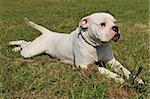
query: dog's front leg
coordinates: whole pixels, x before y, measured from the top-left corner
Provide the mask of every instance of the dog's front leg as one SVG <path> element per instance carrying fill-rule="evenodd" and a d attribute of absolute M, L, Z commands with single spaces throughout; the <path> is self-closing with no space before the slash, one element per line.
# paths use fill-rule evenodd
<path fill-rule="evenodd" d="M 121 65 L 121 63 L 114 58 L 109 61 L 108 62 L 109 65 L 111 65 L 111 69 L 113 69 L 113 71 L 120 75 L 124 77 L 128 80 L 129 80 L 131 73 L 130 71 Z M 138 78 L 136 79 L 139 84 L 143 84 L 144 82 L 140 79 Z"/>
<path fill-rule="evenodd" d="M 109 78 L 113 79 L 117 82 L 122 83 L 120 84 L 124 83 L 124 81 L 120 76 L 115 73 L 111 72 L 111 71 L 103 67 L 98 67 L 98 70 L 101 74 L 106 75 L 107 78 Z"/>
<path fill-rule="evenodd" d="M 128 79 L 129 79 L 131 72 L 121 65 L 121 63 L 119 62 L 114 58 L 112 59 L 109 61 L 108 60 L 108 65 L 110 65 L 112 70 L 122 76 L 124 76 Z"/>
<path fill-rule="evenodd" d="M 101 74 L 107 77 L 108 78 L 115 80 L 117 82 L 122 84 L 123 83 L 124 83 L 123 77 L 122 79 L 121 76 L 120 76 L 115 73 L 114 73 L 107 69 L 103 67 L 100 67 L 96 65 L 96 70 L 97 68 L 100 73 Z M 92 64 L 92 67 L 91 64 L 89 65 L 82 65 L 80 66 L 82 70 L 83 69 L 90 70 L 90 67 L 91 69 L 94 64 Z"/>

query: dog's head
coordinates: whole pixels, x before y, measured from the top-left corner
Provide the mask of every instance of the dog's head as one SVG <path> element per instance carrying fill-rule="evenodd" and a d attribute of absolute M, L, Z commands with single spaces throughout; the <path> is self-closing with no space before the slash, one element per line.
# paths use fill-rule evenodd
<path fill-rule="evenodd" d="M 79 28 L 80 27 L 83 29 L 87 29 L 91 33 L 97 38 L 101 41 L 104 42 L 109 42 L 111 40 L 116 41 L 114 42 L 118 41 L 118 40 L 120 37 L 120 32 L 118 26 L 116 25 L 116 21 L 114 17 L 111 14 L 107 13 L 95 13 L 93 14 L 92 14 L 86 17 L 82 18 L 79 24 Z"/>

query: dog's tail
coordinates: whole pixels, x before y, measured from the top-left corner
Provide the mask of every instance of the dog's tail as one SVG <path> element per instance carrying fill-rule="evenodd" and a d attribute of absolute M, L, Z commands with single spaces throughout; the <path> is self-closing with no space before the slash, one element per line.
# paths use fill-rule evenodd
<path fill-rule="evenodd" d="M 46 33 L 51 32 L 51 31 L 44 27 L 33 22 L 29 20 L 27 19 L 29 18 L 25 18 L 25 20 L 26 24 L 39 31 L 42 33 Z"/>

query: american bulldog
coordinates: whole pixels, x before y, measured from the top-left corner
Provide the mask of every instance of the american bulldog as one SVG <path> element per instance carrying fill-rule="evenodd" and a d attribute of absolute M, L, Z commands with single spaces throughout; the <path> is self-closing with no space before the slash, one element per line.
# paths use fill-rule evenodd
<path fill-rule="evenodd" d="M 102 62 L 109 65 L 113 71 L 113 72 L 109 70 L 104 67 L 97 66 L 98 70 L 101 74 L 105 74 L 108 78 L 112 78 L 116 81 L 121 83 L 125 82 L 122 76 L 127 77 L 125 78 L 129 80 L 131 72 L 121 65 L 121 63 L 117 60 L 116 60 L 114 56 L 110 45 L 110 41 L 112 40 L 116 42 L 120 37 L 120 32 L 115 19 L 112 15 L 108 13 L 101 12 L 99 13 L 95 13 L 85 17 L 81 19 L 77 28 L 69 34 L 59 33 L 54 32 L 46 28 L 31 21 L 29 21 L 26 17 L 25 19 L 26 23 L 32 27 L 32 28 L 36 29 L 42 33 L 42 35 L 41 35 L 34 40 L 32 41 L 18 40 L 20 41 L 12 41 L 8 43 L 11 45 L 18 45 L 18 47 L 13 48 L 12 51 L 21 51 L 21 55 L 25 58 L 29 58 L 42 53 L 46 53 L 54 57 L 55 57 L 59 58 L 62 62 L 71 64 L 76 66 L 77 67 L 88 69 L 87 68 L 88 65 L 97 62 Z M 137 81 L 139 83 L 143 83 L 143 81 L 142 80 L 138 78 Z"/>

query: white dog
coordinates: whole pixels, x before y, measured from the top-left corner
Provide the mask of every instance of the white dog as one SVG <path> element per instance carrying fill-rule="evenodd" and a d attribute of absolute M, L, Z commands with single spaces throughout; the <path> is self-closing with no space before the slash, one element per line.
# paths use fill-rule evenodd
<path fill-rule="evenodd" d="M 43 34 L 34 40 L 29 42 L 23 40 L 17 41 L 12 41 L 8 44 L 13 45 L 17 45 L 20 47 L 16 47 L 11 50 L 16 51 L 14 52 L 21 50 L 21 55 L 25 58 L 29 58 L 42 53 L 46 53 L 54 57 L 58 58 L 65 63 L 67 63 L 75 65 L 78 67 L 85 68 L 90 64 L 96 62 L 104 62 L 110 65 L 113 70 L 116 73 L 114 73 L 107 69 L 103 67 L 98 67 L 99 72 L 108 76 L 106 77 L 112 78 L 116 81 L 122 83 L 124 82 L 124 79 L 119 75 L 124 75 L 128 80 L 130 75 L 131 74 L 129 70 L 128 70 L 124 67 L 115 59 L 111 48 L 109 43 L 112 40 L 116 42 L 119 38 L 120 36 L 120 32 L 116 24 L 116 22 L 115 18 L 111 15 L 107 13 L 95 13 L 83 18 L 82 18 L 77 29 L 70 33 L 71 34 L 56 33 L 49 30 L 44 27 L 38 25 L 33 22 L 26 19 L 26 23 L 35 29 L 39 30 L 39 31 Z M 144 82 L 140 79 L 136 80 L 140 83 Z"/>

